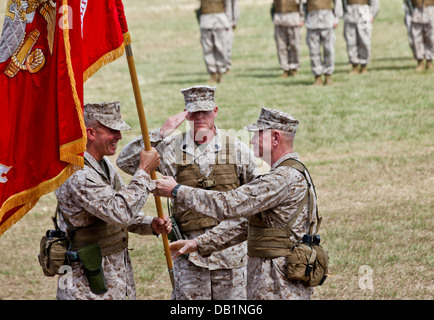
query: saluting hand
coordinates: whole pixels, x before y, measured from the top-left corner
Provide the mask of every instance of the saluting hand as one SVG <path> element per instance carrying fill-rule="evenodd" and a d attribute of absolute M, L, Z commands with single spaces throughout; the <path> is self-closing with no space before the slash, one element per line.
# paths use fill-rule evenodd
<path fill-rule="evenodd" d="M 166 138 L 168 136 L 179 127 L 180 124 L 185 120 L 188 113 L 187 111 L 183 111 L 183 112 L 169 118 L 165 121 L 163 125 L 160 129 L 160 135 L 162 138 Z"/>

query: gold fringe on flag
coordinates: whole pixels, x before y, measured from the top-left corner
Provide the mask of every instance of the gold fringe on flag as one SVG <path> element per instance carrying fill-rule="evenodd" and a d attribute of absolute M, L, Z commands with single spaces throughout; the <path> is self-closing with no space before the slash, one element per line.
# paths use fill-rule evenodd
<path fill-rule="evenodd" d="M 121 46 L 105 54 L 86 70 L 83 75 L 83 81 L 85 82 L 101 68 L 105 65 L 106 65 L 114 61 L 120 57 L 124 54 L 125 42 L 121 44 Z"/>
<path fill-rule="evenodd" d="M 0 236 L 8 229 L 18 221 L 35 206 L 41 196 L 53 191 L 69 178 L 73 173 L 81 168 L 73 164 L 69 164 L 59 175 L 49 180 L 45 181 L 30 189 L 14 195 L 8 198 L 4 203 L 0 211 L 0 222 L 5 213 L 21 205 L 22 207 L 4 222 L 0 226 Z"/>
<path fill-rule="evenodd" d="M 71 48 L 69 34 L 69 27 L 68 14 L 67 9 L 65 9 L 63 13 L 63 30 L 67 67 L 71 85 L 73 98 L 76 108 L 77 114 L 82 132 L 82 138 L 64 145 L 60 146 L 60 160 L 74 164 L 78 166 L 83 167 L 84 165 L 84 161 L 83 157 L 78 155 L 86 150 L 87 137 L 86 128 L 84 123 L 83 110 L 82 105 L 77 92 L 76 88 L 76 84 L 74 72 L 72 65 L 71 54 Z M 63 7 L 68 9 L 68 0 L 63 0 Z"/>
<path fill-rule="evenodd" d="M 10 197 L 5 201 L 0 209 L 0 222 L 6 213 L 15 208 L 21 206 L 13 215 L 0 225 L 0 236 L 8 229 L 19 220 L 36 205 L 40 197 L 55 190 L 62 184 L 75 172 L 84 166 L 84 161 L 83 157 L 79 155 L 84 152 L 86 148 L 87 136 L 83 116 L 83 109 L 76 88 L 76 84 L 72 64 L 70 50 L 70 44 L 68 22 L 68 0 L 63 0 L 63 5 L 65 9 L 63 13 L 63 24 L 64 42 L 66 54 L 66 60 L 74 102 L 82 131 L 82 138 L 64 145 L 60 146 L 60 160 L 70 163 L 56 176 L 49 180 L 45 181 L 30 189 L 14 195 Z"/>

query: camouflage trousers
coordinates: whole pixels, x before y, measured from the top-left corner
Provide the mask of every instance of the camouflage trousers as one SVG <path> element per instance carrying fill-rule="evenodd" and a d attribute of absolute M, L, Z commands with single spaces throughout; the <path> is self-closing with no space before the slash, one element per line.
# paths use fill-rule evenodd
<path fill-rule="evenodd" d="M 294 70 L 298 70 L 300 66 L 300 53 L 301 31 L 301 27 L 285 27 L 275 25 L 275 38 L 277 50 L 278 57 L 281 69 L 285 71 Z"/>
<path fill-rule="evenodd" d="M 232 44 L 232 34 L 230 30 L 223 28 L 217 29 L 201 29 L 201 42 L 203 51 L 204 59 L 207 69 L 208 73 L 217 73 L 224 74 L 231 66 L 230 58 L 231 50 L 227 47 Z"/>
<path fill-rule="evenodd" d="M 422 60 L 424 59 L 429 60 L 433 60 L 434 56 L 434 24 L 432 23 L 423 24 L 412 22 L 411 25 L 411 33 L 413 41 L 414 51 L 414 55 L 417 60 Z"/>
<path fill-rule="evenodd" d="M 344 35 L 346 42 L 348 56 L 350 64 L 360 64 L 364 65 L 368 63 L 370 57 L 371 45 L 372 29 L 372 25 L 368 25 L 352 23 L 344 23 Z"/>
<path fill-rule="evenodd" d="M 174 259 L 174 269 L 175 287 L 172 293 L 172 300 L 246 300 L 246 286 L 247 282 L 246 267 L 242 267 L 237 269 L 226 269 L 210 270 L 206 268 L 198 267 L 191 262 L 183 258 Z"/>
<path fill-rule="evenodd" d="M 335 54 L 334 45 L 336 37 L 333 27 L 329 29 L 307 29 L 306 42 L 309 48 L 310 52 L 310 57 L 312 72 L 316 77 L 323 74 L 331 75 L 334 70 L 334 58 Z M 323 47 L 323 61 L 321 58 L 321 47 Z"/>

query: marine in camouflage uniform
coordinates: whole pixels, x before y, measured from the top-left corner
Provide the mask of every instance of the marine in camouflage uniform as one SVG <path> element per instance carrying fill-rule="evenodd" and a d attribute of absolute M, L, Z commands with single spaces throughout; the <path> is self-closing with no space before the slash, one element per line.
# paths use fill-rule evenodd
<path fill-rule="evenodd" d="M 341 0 L 307 0 L 307 15 L 305 25 L 307 29 L 306 42 L 309 48 L 312 72 L 315 77 L 314 85 L 323 85 L 322 75 L 325 74 L 325 80 L 324 84 L 328 85 L 332 83 L 332 75 L 334 71 L 334 59 L 335 53 L 334 46 L 336 37 L 334 29 L 337 27 L 339 20 L 343 14 Z M 321 47 L 323 47 L 323 60 L 321 57 Z"/>
<path fill-rule="evenodd" d="M 161 132 L 165 125 L 160 129 L 150 132 L 151 144 L 156 148 L 162 160 L 157 170 L 165 176 L 177 177 L 186 184 L 201 188 L 213 190 L 228 190 L 233 189 L 252 180 L 256 173 L 256 167 L 254 155 L 250 149 L 238 139 L 230 138 L 221 130 L 211 120 L 210 124 L 215 130 L 215 134 L 207 143 L 199 144 L 195 141 L 192 131 L 167 136 Z M 196 253 L 191 254 L 186 258 L 177 259 L 174 264 L 175 287 L 171 298 L 178 300 L 204 299 L 233 300 L 246 298 L 246 263 L 247 246 L 244 241 L 232 247 L 213 253 L 207 257 L 203 257 Z M 232 234 L 232 229 L 245 228 L 247 222 L 246 218 L 224 221 L 219 224 L 215 219 L 204 219 L 193 212 L 181 209 L 175 204 L 171 207 L 171 212 L 179 224 L 183 237 L 189 239 L 211 232 L 215 234 Z M 201 111 L 217 113 L 214 97 L 215 87 L 199 86 L 181 90 L 185 99 L 185 109 L 191 114 L 201 117 Z M 129 174 L 134 174 L 137 163 L 137 154 L 144 144 L 141 136 L 123 148 L 117 160 L 118 167 Z M 203 123 L 203 118 L 197 120 Z"/>
<path fill-rule="evenodd" d="M 423 71 L 424 67 L 423 64 L 426 59 L 426 64 L 425 68 L 428 70 L 433 70 L 432 62 L 434 55 L 434 0 L 412 0 L 413 11 L 411 17 L 411 32 L 414 48 L 414 53 L 418 63 L 415 71 Z"/>
<path fill-rule="evenodd" d="M 263 228 L 268 231 L 272 228 L 285 229 L 290 225 L 290 237 L 282 239 L 285 244 L 289 241 L 299 242 L 310 229 L 315 234 L 318 228 L 317 221 L 316 196 L 311 178 L 306 170 L 303 174 L 293 167 L 287 165 L 288 160 L 299 160 L 298 154 L 293 151 L 292 144 L 298 121 L 288 114 L 275 110 L 263 108 L 257 122 L 245 128 L 256 133 L 252 140 L 257 156 L 263 151 L 262 158 L 270 164 L 271 168 L 269 172 L 256 177 L 253 181 L 229 192 L 207 191 L 181 185 L 176 187 L 177 191 L 173 192 L 176 181 L 169 179 L 156 181 L 155 193 L 162 196 L 176 196 L 176 202 L 179 207 L 193 210 L 204 215 L 222 220 L 242 217 L 249 218 L 249 227 L 243 229 L 241 225 L 230 234 L 210 232 L 190 240 L 174 242 L 170 245 L 172 254 L 178 250 L 175 259 L 179 254 L 197 250 L 201 255 L 206 256 L 215 251 L 248 239 L 248 270 L 247 299 L 310 299 L 314 289 L 305 286 L 300 281 L 289 280 L 286 276 L 286 259 L 284 255 L 266 259 L 260 252 L 270 252 L 276 247 L 276 243 L 269 243 L 255 230 Z M 309 218 L 309 204 L 303 201 L 309 189 L 313 215 Z M 300 206 L 302 211 L 297 214 Z M 270 154 L 267 160 L 266 154 Z"/>
<path fill-rule="evenodd" d="M 201 31 L 201 43 L 203 50 L 204 59 L 208 72 L 211 75 L 210 82 L 222 82 L 224 74 L 232 68 L 232 47 L 234 35 L 233 31 L 236 27 L 239 17 L 238 0 L 201 0 L 199 23 Z"/>
<path fill-rule="evenodd" d="M 300 59 L 301 27 L 304 22 L 304 16 L 303 3 L 307 0 L 273 0 L 273 20 L 275 27 L 275 38 L 279 62 L 281 68 L 284 72 L 281 77 L 296 76 L 300 67 Z"/>
<path fill-rule="evenodd" d="M 60 230 L 67 231 L 72 244 L 72 250 L 80 250 L 80 244 L 99 243 L 102 253 L 102 266 L 107 286 L 107 292 L 100 294 L 93 293 L 90 287 L 81 262 L 72 262 L 72 283 L 65 283 L 64 277 L 59 277 L 57 299 L 84 299 L 88 300 L 101 299 L 135 299 L 136 295 L 133 271 L 127 247 L 128 243 L 128 231 L 144 235 L 153 235 L 153 221 L 159 218 L 146 216 L 140 211 L 148 196 L 149 190 L 154 188 L 154 184 L 148 173 L 155 169 L 159 162 L 158 155 L 155 150 L 147 152 L 154 164 L 147 169 L 141 164 L 129 185 L 125 185 L 117 171 L 107 158 L 101 154 L 111 155 L 115 153 L 117 141 L 122 137 L 119 131 L 131 129 L 121 118 L 119 102 L 112 103 L 92 104 L 85 105 L 84 116 L 88 133 L 87 151 L 84 153 L 85 165 L 83 169 L 76 172 L 55 191 L 60 211 L 59 220 Z M 102 139 L 110 134 L 114 137 L 106 143 L 97 143 L 94 138 Z M 101 152 L 94 152 L 95 148 L 105 149 Z"/>
<path fill-rule="evenodd" d="M 352 65 L 351 74 L 362 73 L 366 73 L 371 51 L 371 41 L 374 16 L 375 18 L 379 11 L 379 0 L 343 0 L 346 4 L 344 18 L 344 35 L 346 42 L 349 61 Z"/>

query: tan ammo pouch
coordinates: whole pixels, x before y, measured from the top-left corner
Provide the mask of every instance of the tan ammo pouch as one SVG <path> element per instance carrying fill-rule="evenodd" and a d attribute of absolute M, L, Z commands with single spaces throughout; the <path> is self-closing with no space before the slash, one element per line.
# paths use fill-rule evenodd
<path fill-rule="evenodd" d="M 306 286 L 314 287 L 323 284 L 327 276 L 328 268 L 328 251 L 319 245 L 311 245 L 303 243 L 295 243 L 292 247 L 286 259 L 287 261 L 287 275 L 290 280 L 301 280 Z"/>
<path fill-rule="evenodd" d="M 68 239 L 65 233 L 58 228 L 56 217 L 57 213 L 57 208 L 56 210 L 56 215 L 52 218 L 54 223 L 55 229 L 53 230 L 48 230 L 45 235 L 41 238 L 40 245 L 40 251 L 38 255 L 38 259 L 41 267 L 45 276 L 51 277 L 60 274 L 59 270 L 61 266 L 66 264 L 65 260 L 66 258 L 66 253 L 68 246 Z"/>
<path fill-rule="evenodd" d="M 45 276 L 51 277 L 60 274 L 59 270 L 61 266 L 66 264 L 65 262 L 67 247 L 67 241 L 66 237 L 46 236 L 51 232 L 55 230 L 48 230 L 46 235 L 41 238 L 40 245 L 40 252 L 38 255 L 38 259 L 41 267 Z"/>

